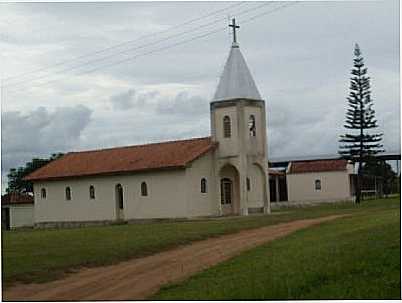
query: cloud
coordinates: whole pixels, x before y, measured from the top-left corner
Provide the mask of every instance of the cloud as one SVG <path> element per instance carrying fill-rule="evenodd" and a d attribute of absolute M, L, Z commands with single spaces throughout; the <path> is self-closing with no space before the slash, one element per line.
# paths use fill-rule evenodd
<path fill-rule="evenodd" d="M 160 92 L 156 90 L 152 90 L 147 92 L 138 94 L 136 101 L 137 106 L 142 107 L 143 107 L 148 104 L 150 100 L 154 100 L 156 98 L 160 96 Z"/>
<path fill-rule="evenodd" d="M 204 98 L 200 96 L 190 96 L 187 91 L 182 91 L 177 94 L 172 100 L 160 100 L 155 111 L 159 114 L 168 115 L 177 115 L 184 116 L 188 115 L 192 117 L 196 117 L 204 115 L 208 113 L 209 109 L 209 102 Z"/>
<path fill-rule="evenodd" d="M 110 99 L 111 102 L 114 110 L 126 110 L 132 108 L 134 105 L 134 100 L 136 93 L 134 89 L 129 89 L 128 91 L 117 95 L 112 96 Z"/>
<path fill-rule="evenodd" d="M 72 149 L 79 143 L 81 134 L 90 122 L 92 112 L 88 107 L 81 105 L 71 107 L 59 107 L 50 113 L 45 107 L 40 107 L 27 113 L 23 113 L 19 111 L 2 112 L 2 170 L 7 171 L 11 168 L 21 165 L 35 157 L 47 157 L 51 154 L 57 152 L 65 152 Z"/>
<path fill-rule="evenodd" d="M 115 110 L 111 107 L 106 107 L 94 113 L 93 121 L 85 130 L 82 135 L 82 139 L 76 147 L 76 150 L 83 150 L 149 143 L 162 141 L 188 138 L 206 136 L 210 135 L 209 103 L 207 99 L 198 95 L 192 95 L 185 91 L 180 91 L 176 94 L 173 92 L 169 94 L 162 90 L 150 89 L 146 91 L 138 92 L 133 100 L 134 107 L 126 110 Z M 128 88 L 125 92 L 129 92 Z"/>
<path fill-rule="evenodd" d="M 160 92 L 156 90 L 147 91 L 145 92 L 137 93 L 136 90 L 131 88 L 127 90 L 122 93 L 117 94 L 110 97 L 110 102 L 112 105 L 112 109 L 118 111 L 125 111 L 133 108 L 137 109 L 141 109 L 148 105 L 152 105 L 152 101 L 159 96 L 160 96 Z"/>

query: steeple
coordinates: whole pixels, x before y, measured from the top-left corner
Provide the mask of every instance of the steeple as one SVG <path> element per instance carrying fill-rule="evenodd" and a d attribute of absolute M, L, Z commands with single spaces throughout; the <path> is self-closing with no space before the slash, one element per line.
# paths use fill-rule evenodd
<path fill-rule="evenodd" d="M 233 19 L 231 25 L 228 25 L 233 28 L 233 41 L 228 58 L 225 64 L 224 70 L 221 76 L 217 89 L 213 98 L 213 101 L 220 101 L 234 99 L 247 99 L 262 100 L 260 95 L 243 56 L 240 51 L 239 45 L 236 40 L 236 29 L 240 28 L 235 23 L 235 19 Z"/>
<path fill-rule="evenodd" d="M 233 43 L 215 94 L 213 99 L 210 103 L 211 125 L 211 133 L 212 141 L 217 143 L 217 149 L 213 152 L 214 162 L 214 174 L 221 180 L 217 185 L 216 199 L 220 200 L 218 213 L 223 214 L 238 214 L 247 215 L 249 210 L 270 213 L 267 148 L 267 131 L 265 101 L 261 97 L 237 43 L 236 31 L 239 27 L 233 18 L 230 26 L 233 30 Z"/>

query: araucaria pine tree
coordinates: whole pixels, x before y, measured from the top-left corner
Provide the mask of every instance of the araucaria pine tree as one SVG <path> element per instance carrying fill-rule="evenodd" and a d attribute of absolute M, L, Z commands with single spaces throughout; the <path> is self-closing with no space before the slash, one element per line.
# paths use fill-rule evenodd
<path fill-rule="evenodd" d="M 349 130 L 347 134 L 340 136 L 340 148 L 339 153 L 344 158 L 358 164 L 358 170 L 356 186 L 356 203 L 360 203 L 361 197 L 362 171 L 362 165 L 369 158 L 383 151 L 381 142 L 383 133 L 370 133 L 370 130 L 379 127 L 375 118 L 375 112 L 373 108 L 373 101 L 370 96 L 370 79 L 367 75 L 367 69 L 364 65 L 364 61 L 358 44 L 356 43 L 354 53 L 355 57 L 353 67 L 351 71 L 352 77 L 351 77 L 349 98 L 347 97 L 349 108 L 347 109 L 344 127 Z"/>

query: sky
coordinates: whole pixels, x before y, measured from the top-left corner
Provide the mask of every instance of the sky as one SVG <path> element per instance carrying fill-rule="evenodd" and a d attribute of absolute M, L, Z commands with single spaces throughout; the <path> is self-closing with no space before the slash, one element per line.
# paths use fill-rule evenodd
<path fill-rule="evenodd" d="M 230 18 L 235 17 L 240 27 L 237 34 L 238 42 L 261 95 L 266 103 L 269 159 L 336 154 L 339 146 L 338 137 L 346 131 L 343 127 L 355 42 L 360 45 L 371 80 L 372 97 L 380 131 L 384 133 L 383 141 L 386 151 L 400 151 L 399 1 L 385 1 L 287 2 L 165 2 L 59 3 L 0 3 L 0 54 L 2 85 L 1 135 L 2 177 L 12 168 L 23 165 L 34 157 L 49 157 L 52 153 L 84 150 L 204 136 L 210 135 L 209 105 L 214 93 L 231 45 L 231 35 L 228 25 Z"/>

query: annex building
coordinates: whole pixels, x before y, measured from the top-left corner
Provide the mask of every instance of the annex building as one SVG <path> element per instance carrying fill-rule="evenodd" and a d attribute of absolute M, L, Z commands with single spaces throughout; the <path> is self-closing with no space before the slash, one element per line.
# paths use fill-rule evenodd
<path fill-rule="evenodd" d="M 36 225 L 48 226 L 81 222 L 105 222 L 157 218 L 183 218 L 205 216 L 236 215 L 246 215 L 250 213 L 270 213 L 267 149 L 266 120 L 265 103 L 258 90 L 237 42 L 233 42 L 221 77 L 213 99 L 210 104 L 211 133 L 209 137 L 149 144 L 79 152 L 71 152 L 30 174 L 25 178 L 34 182 L 34 221 Z"/>

